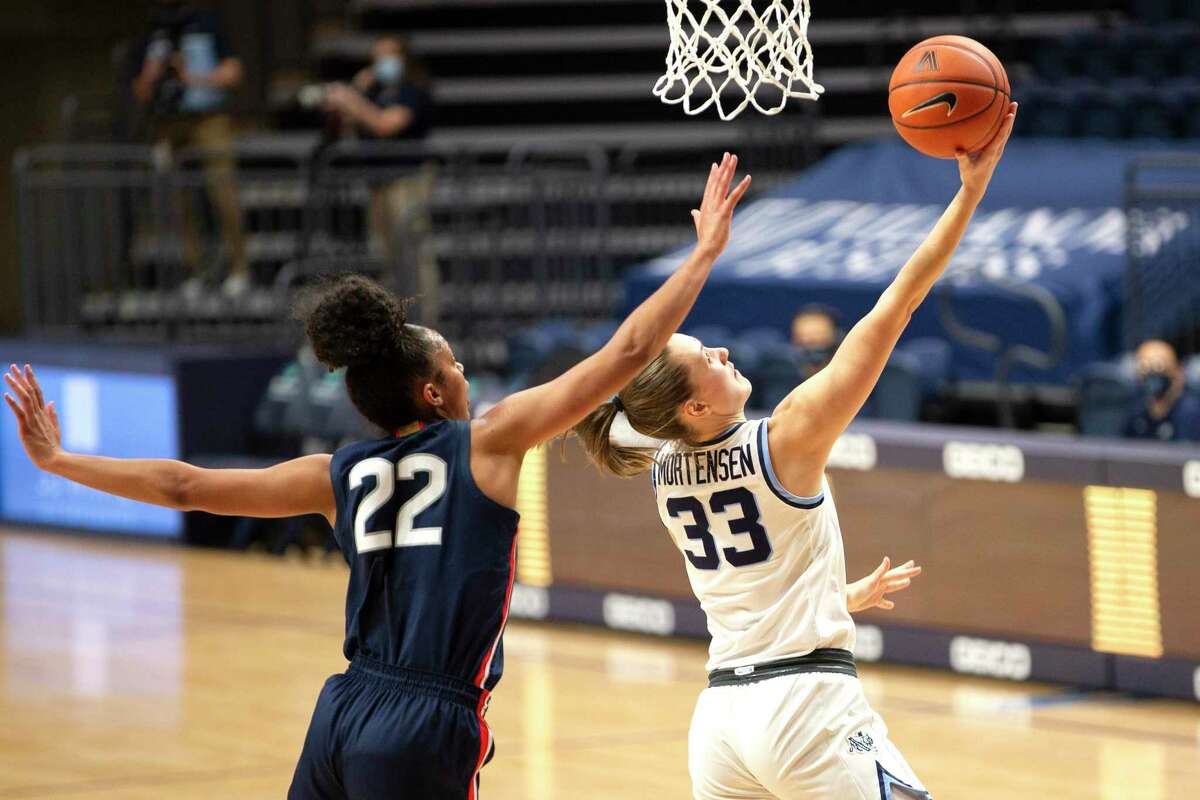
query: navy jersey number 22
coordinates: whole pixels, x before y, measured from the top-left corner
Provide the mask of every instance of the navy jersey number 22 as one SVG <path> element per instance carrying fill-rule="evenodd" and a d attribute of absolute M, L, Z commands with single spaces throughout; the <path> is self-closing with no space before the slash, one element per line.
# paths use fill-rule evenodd
<path fill-rule="evenodd" d="M 447 464 L 441 457 L 427 453 L 418 453 L 405 456 L 396 463 L 381 457 L 368 458 L 355 464 L 349 475 L 349 490 L 357 489 L 369 477 L 374 478 L 374 487 L 366 493 L 355 511 L 354 520 L 354 535 L 356 552 L 360 554 L 384 548 L 441 545 L 442 527 L 415 527 L 416 516 L 437 502 L 445 492 L 447 483 Z M 395 492 L 396 481 L 414 481 L 420 473 L 427 476 L 427 483 L 400 507 L 394 525 L 376 530 L 366 530 L 372 519 L 391 499 Z"/>

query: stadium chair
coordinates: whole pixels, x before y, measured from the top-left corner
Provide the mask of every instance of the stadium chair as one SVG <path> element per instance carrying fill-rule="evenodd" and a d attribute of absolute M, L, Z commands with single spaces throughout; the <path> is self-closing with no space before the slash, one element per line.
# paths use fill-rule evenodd
<path fill-rule="evenodd" d="M 898 351 L 892 355 L 885 367 L 875 388 L 860 413 L 862 417 L 896 421 L 919 421 L 924 393 L 923 387 L 924 381 L 918 356 Z"/>
<path fill-rule="evenodd" d="M 1124 54 L 1112 33 L 1105 31 L 1093 31 L 1084 32 L 1078 35 L 1078 45 L 1080 49 L 1080 73 L 1084 77 L 1103 83 L 1116 79 L 1126 73 Z"/>
<path fill-rule="evenodd" d="M 303 438 L 318 430 L 321 420 L 311 401 L 312 386 L 323 380 L 327 371 L 317 360 L 310 348 L 305 347 L 298 352 L 295 359 L 270 381 L 266 393 L 256 409 L 254 419 L 254 429 L 257 434 L 283 440 L 289 448 L 298 449 Z"/>
<path fill-rule="evenodd" d="M 1187 79 L 1194 79 L 1200 75 L 1200 28 L 1190 24 L 1168 26 L 1162 33 L 1168 56 L 1171 74 Z"/>
<path fill-rule="evenodd" d="M 268 456 L 239 455 L 207 460 L 205 465 L 248 468 L 264 467 L 306 452 L 331 451 L 343 441 L 364 436 L 366 424 L 352 407 L 346 394 L 341 372 L 330 373 L 317 361 L 310 348 L 305 347 L 298 352 L 296 358 L 272 379 L 255 412 L 253 423 L 255 434 L 277 444 Z M 233 549 L 245 549 L 257 541 L 262 541 L 270 553 L 282 554 L 289 546 L 303 542 L 304 526 L 298 519 L 272 520 L 238 518 L 234 524 L 230 545 Z"/>
<path fill-rule="evenodd" d="M 758 399 L 757 395 L 761 385 L 759 381 L 759 377 L 764 359 L 764 354 L 770 352 L 769 348 L 764 349 L 761 344 L 752 340 L 737 339 L 729 344 L 730 357 L 739 371 L 751 381 L 755 388 L 755 395 L 751 404 L 756 405 L 753 401 Z"/>
<path fill-rule="evenodd" d="M 1185 138 L 1200 138 L 1200 84 L 1192 81 L 1176 81 L 1167 85 L 1163 90 L 1168 102 L 1175 108 L 1180 135 Z"/>
<path fill-rule="evenodd" d="M 740 334 L 737 338 L 739 342 L 749 342 L 768 347 L 787 343 L 788 339 L 784 331 L 774 327 L 758 327 L 747 330 Z"/>
<path fill-rule="evenodd" d="M 754 373 L 749 373 L 739 368 L 755 384 L 754 405 L 761 409 L 772 409 L 788 395 L 802 380 L 803 376 L 795 362 L 791 346 L 785 343 L 770 345 L 758 344 L 759 362 Z"/>
<path fill-rule="evenodd" d="M 1200 354 L 1193 356 L 1185 362 L 1184 367 L 1188 390 L 1196 394 L 1200 394 Z"/>
<path fill-rule="evenodd" d="M 761 408 L 765 405 L 765 387 L 766 375 L 764 371 L 764 364 L 769 358 L 774 357 L 772 348 L 752 340 L 736 339 L 730 345 L 730 355 L 740 372 L 750 380 L 754 387 L 754 392 L 750 403 L 752 407 Z"/>
<path fill-rule="evenodd" d="M 576 338 L 576 343 L 581 350 L 588 353 L 593 353 L 605 345 L 615 332 L 622 321 L 614 319 L 593 323 L 579 332 Z"/>
<path fill-rule="evenodd" d="M 1127 352 L 1118 357 L 1115 361 L 1116 366 L 1120 369 L 1123 375 L 1129 380 L 1136 381 L 1137 377 L 1137 367 L 1136 354 L 1133 352 Z"/>
<path fill-rule="evenodd" d="M 1125 422 L 1138 399 L 1138 388 L 1130 368 L 1122 363 L 1105 362 L 1091 365 L 1083 369 L 1075 381 L 1078 392 L 1078 415 L 1080 434 L 1087 436 L 1103 436 L 1116 437 L 1122 434 Z"/>
<path fill-rule="evenodd" d="M 800 376 L 792 358 L 791 346 L 777 330 L 765 328 L 756 328 L 744 332 L 729 344 L 730 355 L 740 372 L 748 378 L 754 386 L 752 405 L 757 408 L 766 408 L 768 385 L 780 387 L 789 381 L 793 388 L 799 382 Z M 772 391 L 785 393 L 791 389 L 784 390 L 780 388 Z M 788 364 L 787 368 L 779 365 L 784 362 Z"/>
<path fill-rule="evenodd" d="M 930 337 L 921 337 L 902 344 L 896 349 L 914 359 L 922 381 L 921 391 L 923 399 L 931 398 L 943 392 L 953 379 L 953 353 L 950 344 L 945 339 Z"/>
<path fill-rule="evenodd" d="M 1161 105 L 1163 113 L 1170 119 L 1173 138 L 1187 136 L 1188 116 L 1193 112 L 1197 99 L 1196 94 L 1185 90 L 1181 91 L 1181 85 L 1177 82 L 1170 82 L 1154 89 L 1157 102 Z"/>
<path fill-rule="evenodd" d="M 557 349 L 565 344 L 573 343 L 577 333 L 576 325 L 568 320 L 547 320 L 522 330 L 511 337 L 509 341 L 509 367 L 514 375 L 523 376 L 529 375 L 535 370 Z"/>
<path fill-rule="evenodd" d="M 1030 103 L 1032 107 L 1027 130 L 1028 135 L 1052 138 L 1065 138 L 1071 136 L 1073 131 L 1072 94 L 1056 87 L 1042 87 L 1031 91 Z"/>
<path fill-rule="evenodd" d="M 1113 139 L 1122 137 L 1126 128 L 1125 112 L 1119 98 L 1110 90 L 1091 82 L 1079 82 L 1065 89 L 1071 96 L 1070 107 L 1075 110 L 1078 126 L 1078 135 L 1087 138 Z"/>
<path fill-rule="evenodd" d="M 332 449 L 352 441 L 378 436 L 381 432 L 376 429 L 358 413 L 350 399 L 345 385 L 344 372 L 340 371 L 325 374 L 320 381 L 310 385 L 310 401 L 319 424 L 313 431 L 312 445 L 319 443 Z"/>
<path fill-rule="evenodd" d="M 1130 9 L 1132 17 L 1140 22 L 1147 24 L 1158 24 L 1170 22 L 1176 14 L 1173 5 L 1173 0 L 1132 0 Z M 1183 6 L 1188 6 L 1191 0 L 1183 0 Z"/>
<path fill-rule="evenodd" d="M 1013 95 L 1020 98 L 1021 112 L 1017 117 L 1014 127 L 1014 135 L 1021 137 L 1032 135 L 1031 122 L 1038 110 L 1040 97 L 1043 95 L 1042 84 L 1032 81 L 1013 86 Z"/>
<path fill-rule="evenodd" d="M 470 399 L 472 414 L 476 415 L 485 411 L 511 393 L 513 387 L 498 374 L 490 372 L 482 372 L 472 373 L 468 372 L 468 376 L 470 380 Z"/>
<path fill-rule="evenodd" d="M 1054 46 L 1038 47 L 1034 54 L 1034 69 L 1039 78 L 1048 81 L 1060 81 L 1079 74 L 1079 50 L 1075 45 L 1074 37 L 1066 37 Z"/>
<path fill-rule="evenodd" d="M 1175 16 L 1180 19 L 1195 23 L 1200 23 L 1200 5 L 1193 0 L 1175 0 L 1176 5 Z M 1160 0 L 1160 2 L 1167 2 L 1167 0 Z M 1166 21 L 1174 21 L 1172 20 L 1163 20 Z"/>
<path fill-rule="evenodd" d="M 703 324 L 687 328 L 683 332 L 697 338 L 707 347 L 714 347 L 729 346 L 734 337 L 730 329 L 720 325 Z"/>
<path fill-rule="evenodd" d="M 1175 136 L 1176 125 L 1174 109 L 1169 97 L 1162 91 L 1139 82 L 1123 86 L 1121 90 L 1122 104 L 1125 109 L 1128 136 L 1137 139 L 1169 139 Z"/>
<path fill-rule="evenodd" d="M 1135 26 L 1127 26 L 1116 33 L 1114 43 L 1127 70 L 1126 74 L 1153 82 L 1160 81 L 1168 77 L 1172 72 L 1171 44 L 1165 32 L 1158 29 Z"/>

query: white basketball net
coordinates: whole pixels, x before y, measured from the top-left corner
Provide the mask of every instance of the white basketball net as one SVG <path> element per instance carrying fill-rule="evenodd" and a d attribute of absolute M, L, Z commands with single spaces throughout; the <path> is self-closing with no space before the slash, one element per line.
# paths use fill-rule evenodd
<path fill-rule="evenodd" d="M 807 36 L 811 0 L 666 0 L 668 25 L 671 41 L 664 74 L 656 82 L 653 93 L 667 104 L 682 104 L 687 115 L 699 114 L 715 103 L 721 119 L 732 120 L 749 105 L 768 116 L 783 111 L 788 98 L 816 99 L 825 89 L 813 81 L 812 51 Z"/>

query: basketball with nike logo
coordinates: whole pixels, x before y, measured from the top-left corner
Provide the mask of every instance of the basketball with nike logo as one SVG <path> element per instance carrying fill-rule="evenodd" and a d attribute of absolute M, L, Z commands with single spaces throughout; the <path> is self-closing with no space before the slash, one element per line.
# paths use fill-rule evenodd
<path fill-rule="evenodd" d="M 895 127 L 905 141 L 924 154 L 939 158 L 954 158 L 959 151 L 975 152 L 987 145 L 999 130 L 1010 100 L 1011 88 L 1003 65 L 988 48 L 976 41 L 962 36 L 946 35 L 926 39 L 909 50 L 898 63 L 889 82 L 889 108 Z"/>

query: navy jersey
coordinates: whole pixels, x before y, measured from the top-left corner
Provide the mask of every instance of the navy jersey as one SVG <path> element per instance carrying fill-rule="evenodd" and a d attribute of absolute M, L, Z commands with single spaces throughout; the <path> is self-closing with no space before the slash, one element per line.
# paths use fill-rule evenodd
<path fill-rule="evenodd" d="M 344 653 L 348 660 L 360 655 L 387 664 L 457 678 L 489 691 L 499 679 L 503 665 L 501 640 L 514 578 L 518 514 L 483 495 L 470 472 L 470 422 L 454 420 L 437 422 L 407 436 L 359 442 L 337 450 L 332 459 L 331 474 L 337 505 L 335 537 L 351 569 L 347 596 Z"/>

